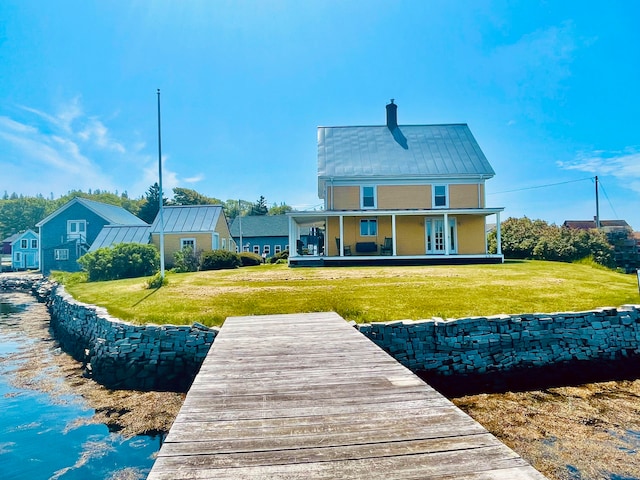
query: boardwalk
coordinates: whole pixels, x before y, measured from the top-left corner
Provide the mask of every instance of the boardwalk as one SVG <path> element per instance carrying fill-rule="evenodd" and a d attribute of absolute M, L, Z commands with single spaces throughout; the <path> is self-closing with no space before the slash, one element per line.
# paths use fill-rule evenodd
<path fill-rule="evenodd" d="M 201 479 L 423 479 L 508 480 L 545 478 L 468 416 L 363 336 L 335 313 L 235 317 L 227 319 L 197 377 L 148 477 L 152 480 Z"/>

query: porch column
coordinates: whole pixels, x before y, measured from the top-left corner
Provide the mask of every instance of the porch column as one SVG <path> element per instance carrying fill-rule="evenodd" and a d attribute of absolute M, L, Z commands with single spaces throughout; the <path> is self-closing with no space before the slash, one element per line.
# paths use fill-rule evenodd
<path fill-rule="evenodd" d="M 501 241 L 501 231 L 500 214 L 498 211 L 496 214 L 496 232 L 497 250 L 496 254 L 500 255 L 502 254 Z"/>
<path fill-rule="evenodd" d="M 296 235 L 296 230 L 294 224 L 294 219 L 290 215 L 289 220 L 289 257 L 293 257 L 297 256 Z M 243 248 L 241 245 L 241 252 Z"/>
<path fill-rule="evenodd" d="M 448 213 L 444 212 L 444 236 L 445 252 L 445 256 L 449 256 L 450 254 L 450 247 L 449 230 L 448 217 Z"/>
<path fill-rule="evenodd" d="M 339 215 L 339 229 L 340 237 L 339 256 L 344 256 L 344 232 L 343 215 Z"/>
<path fill-rule="evenodd" d="M 392 254 L 393 256 L 397 256 L 396 235 L 396 215 L 392 214 L 391 220 L 392 218 Z"/>

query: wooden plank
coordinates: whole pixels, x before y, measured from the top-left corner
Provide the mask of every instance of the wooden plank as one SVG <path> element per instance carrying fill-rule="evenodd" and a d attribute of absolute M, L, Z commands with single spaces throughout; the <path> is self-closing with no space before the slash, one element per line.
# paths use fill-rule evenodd
<path fill-rule="evenodd" d="M 544 479 L 523 460 L 445 398 L 389 356 L 334 313 L 261 316 L 228 318 L 202 366 L 166 439 L 148 479 L 258 478 L 315 479 L 343 478 L 396 479 Z"/>

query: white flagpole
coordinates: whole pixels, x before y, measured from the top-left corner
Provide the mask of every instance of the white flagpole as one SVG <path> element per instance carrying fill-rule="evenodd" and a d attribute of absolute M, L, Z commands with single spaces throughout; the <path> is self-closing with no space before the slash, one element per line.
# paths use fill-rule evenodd
<path fill-rule="evenodd" d="M 159 177 L 159 223 L 160 231 L 159 235 L 160 249 L 160 275 L 163 280 L 165 276 L 164 240 L 163 204 L 162 172 L 161 134 L 160 98 L 160 89 L 157 89 L 158 127 L 158 153 L 159 161 L 158 159 Z"/>

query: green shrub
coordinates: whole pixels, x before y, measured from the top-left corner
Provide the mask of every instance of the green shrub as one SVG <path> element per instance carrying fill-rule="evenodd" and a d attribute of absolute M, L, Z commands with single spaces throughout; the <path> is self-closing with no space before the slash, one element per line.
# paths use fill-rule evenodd
<path fill-rule="evenodd" d="M 166 276 L 163 278 L 160 273 L 160 271 L 153 276 L 149 278 L 146 282 L 148 290 L 149 289 L 156 289 L 160 288 L 160 287 L 168 284 L 168 280 Z"/>
<path fill-rule="evenodd" d="M 242 266 L 239 254 L 225 250 L 210 250 L 202 253 L 200 259 L 200 270 L 207 270 L 232 269 Z"/>
<path fill-rule="evenodd" d="M 278 264 L 283 263 L 287 263 L 289 255 L 289 250 L 284 250 L 280 252 L 269 258 L 269 262 Z"/>
<path fill-rule="evenodd" d="M 612 267 L 614 263 L 613 250 L 604 233 L 597 230 L 585 230 L 571 229 L 554 225 L 541 220 L 532 220 L 524 218 L 510 218 L 501 223 L 502 252 L 506 258 L 530 259 L 571 262 L 588 257 L 592 257 L 594 261 L 606 267 Z M 492 254 L 497 252 L 497 244 L 496 231 L 492 230 L 488 236 L 489 250 Z"/>
<path fill-rule="evenodd" d="M 194 272 L 198 270 L 198 263 L 199 265 L 198 257 L 191 246 L 186 246 L 173 254 L 174 259 L 173 270 L 178 273 Z"/>
<path fill-rule="evenodd" d="M 241 266 L 245 267 L 246 266 L 254 266 L 262 264 L 262 257 L 258 254 L 250 252 L 243 252 L 239 254 L 239 256 L 241 262 Z"/>
<path fill-rule="evenodd" d="M 86 254 L 79 258 L 78 262 L 87 273 L 89 281 L 98 281 L 142 277 L 154 274 L 159 269 L 159 251 L 152 245 L 144 245 L 136 243 L 123 243 L 110 248 L 106 247 Z"/>

